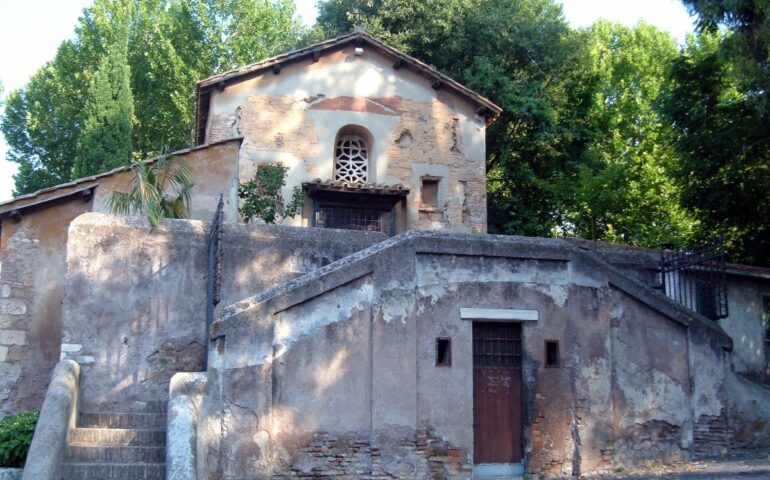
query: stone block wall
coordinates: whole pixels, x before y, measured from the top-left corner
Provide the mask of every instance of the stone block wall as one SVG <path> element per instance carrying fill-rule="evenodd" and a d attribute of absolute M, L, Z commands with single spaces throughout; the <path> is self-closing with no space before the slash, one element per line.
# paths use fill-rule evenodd
<path fill-rule="evenodd" d="M 30 317 L 28 306 L 34 294 L 34 288 L 30 283 L 29 272 L 24 269 L 24 264 L 16 261 L 21 258 L 32 259 L 37 255 L 38 240 L 27 238 L 22 234 L 15 238 L 12 244 L 6 247 L 6 257 L 9 261 L 4 262 L 0 276 L 2 280 L 0 287 L 0 417 L 7 413 L 25 409 L 24 405 L 16 399 L 17 385 L 22 373 L 22 363 L 27 357 L 27 348 Z"/>

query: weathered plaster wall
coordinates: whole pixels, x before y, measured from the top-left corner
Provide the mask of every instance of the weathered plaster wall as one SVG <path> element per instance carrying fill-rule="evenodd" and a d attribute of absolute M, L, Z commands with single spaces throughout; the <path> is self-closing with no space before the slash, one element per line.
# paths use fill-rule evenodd
<path fill-rule="evenodd" d="M 395 71 L 390 60 L 368 48 L 362 56 L 356 56 L 350 47 L 322 57 L 317 62 L 288 65 L 277 75 L 270 73 L 226 87 L 223 91 L 212 91 L 207 130 L 208 142 L 240 136 L 244 137 L 240 155 L 240 182 L 251 179 L 258 164 L 279 162 L 290 168 L 284 193 L 287 199 L 293 187 L 314 179 L 329 180 L 333 178 L 334 142 L 340 129 L 348 125 L 357 125 L 366 129 L 373 139 L 370 156 L 369 183 L 393 184 L 400 183 L 411 189 L 407 202 L 406 229 L 429 229 L 486 232 L 485 149 L 485 122 L 466 101 L 449 92 L 432 89 L 428 80 L 403 68 Z M 422 208 L 420 197 L 420 176 L 440 176 L 439 209 Z M 292 219 L 292 224 L 308 224 L 310 220 L 306 213 L 304 219 Z"/>
<path fill-rule="evenodd" d="M 460 318 L 460 307 L 537 310 L 540 320 L 523 322 L 523 396 L 525 464 L 528 472 L 550 476 L 571 476 L 653 461 L 689 458 L 694 454 L 714 454 L 726 445 L 727 397 L 724 356 L 730 341 L 723 332 L 596 259 L 558 240 L 453 236 L 412 232 L 364 250 L 302 278 L 224 309 L 214 327 L 208 390 L 203 402 L 201 423 L 206 425 L 198 446 L 205 454 L 206 478 L 244 478 L 351 475 L 361 478 L 469 478 L 473 456 L 472 363 L 472 322 Z M 452 367 L 435 366 L 435 338 L 452 337 Z M 544 340 L 560 341 L 561 368 L 544 369 Z"/>
<path fill-rule="evenodd" d="M 727 383 L 730 401 L 731 439 L 731 449 L 741 449 L 766 448 L 770 445 L 770 394 L 765 386 L 752 382 L 741 375 L 727 371 Z"/>
<path fill-rule="evenodd" d="M 22 211 L 20 222 L 6 217 L 0 226 L 0 257 L 2 261 L 0 311 L 0 413 L 40 408 L 50 374 L 60 355 L 62 331 L 62 304 L 65 289 L 66 259 L 69 225 L 74 218 L 88 211 L 107 211 L 107 201 L 112 192 L 129 190 L 133 174 L 129 171 L 122 171 L 114 174 L 91 179 L 19 201 L 14 206 Z M 237 204 L 237 160 L 240 140 L 234 140 L 194 149 L 179 154 L 192 166 L 196 183 L 192 196 L 191 217 L 210 221 L 216 209 L 220 193 L 224 193 L 226 221 L 235 221 Z M 92 185 L 97 187 L 93 198 L 76 195 L 57 200 L 51 196 L 64 194 Z M 263 278 L 262 285 L 281 276 L 282 266 Z M 30 202 L 47 200 L 51 202 L 24 209 Z M 73 357 L 79 352 L 71 350 Z"/>
<path fill-rule="evenodd" d="M 729 316 L 719 321 L 720 325 L 731 337 L 735 345 L 735 353 L 733 357 L 733 365 L 737 372 L 747 374 L 757 378 L 770 378 L 770 367 L 765 336 L 765 327 L 763 323 L 763 309 L 762 296 L 770 296 L 770 282 L 731 277 L 728 283 Z"/>
<path fill-rule="evenodd" d="M 767 383 L 770 378 L 770 354 L 768 350 L 763 322 L 763 311 L 762 296 L 770 296 L 770 277 L 767 272 L 757 268 L 734 264 L 726 264 L 726 273 L 727 295 L 729 316 L 717 322 L 733 340 L 734 348 L 732 358 L 733 366 L 736 371 L 757 380 Z M 662 250 L 643 248 L 578 239 L 569 239 L 571 243 L 598 256 L 620 270 L 625 274 L 651 286 L 659 286 L 661 282 L 659 271 Z M 685 288 L 672 282 L 674 288 Z"/>
<path fill-rule="evenodd" d="M 237 218 L 238 154 L 240 147 L 240 139 L 220 142 L 213 145 L 184 151 L 176 156 L 187 162 L 191 166 L 194 185 L 191 198 L 191 209 L 189 218 L 199 220 L 210 221 L 216 210 L 220 195 L 223 195 L 225 222 L 235 222 Z M 129 191 L 134 175 L 130 170 L 100 179 L 95 195 L 93 212 L 109 213 L 108 201 L 113 191 Z"/>
<path fill-rule="evenodd" d="M 204 345 L 208 224 L 200 221 L 166 220 L 153 230 L 145 219 L 90 213 L 78 218 L 71 224 L 68 249 L 67 291 L 64 300 L 64 326 L 62 354 L 78 361 L 83 367 L 82 383 L 83 403 L 86 407 L 116 401 L 164 399 L 167 393 L 169 377 L 178 371 L 196 371 L 202 369 Z M 226 226 L 223 235 L 222 265 L 223 269 L 222 298 L 225 302 L 294 278 L 308 269 L 314 269 L 385 238 L 382 234 L 237 224 Z"/>
<path fill-rule="evenodd" d="M 60 202 L 53 208 L 26 212 L 19 223 L 11 219 L 4 219 L 1 226 L 2 266 L 0 280 L 0 415 L 10 412 L 39 409 L 53 368 L 59 359 L 61 332 L 61 304 L 65 287 L 67 228 L 73 218 L 91 209 L 91 202 L 74 198 Z"/>

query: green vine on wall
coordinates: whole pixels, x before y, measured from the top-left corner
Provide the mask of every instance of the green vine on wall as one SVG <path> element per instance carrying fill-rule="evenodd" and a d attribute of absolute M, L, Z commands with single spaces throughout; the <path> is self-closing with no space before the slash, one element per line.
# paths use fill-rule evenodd
<path fill-rule="evenodd" d="M 289 168 L 279 164 L 274 165 L 261 165 L 257 167 L 255 178 L 239 185 L 238 194 L 243 201 L 239 211 L 246 223 L 250 222 L 255 219 L 260 219 L 269 224 L 274 224 L 278 220 L 296 216 L 302 210 L 303 196 L 300 187 L 294 187 L 289 202 L 285 204 L 280 190 L 285 186 L 285 178 Z"/>

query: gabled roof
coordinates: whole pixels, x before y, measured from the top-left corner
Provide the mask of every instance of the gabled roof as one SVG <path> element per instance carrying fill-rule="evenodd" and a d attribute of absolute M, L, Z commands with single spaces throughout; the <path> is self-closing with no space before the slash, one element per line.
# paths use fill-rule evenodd
<path fill-rule="evenodd" d="M 338 51 L 352 44 L 358 46 L 367 45 L 393 60 L 393 69 L 406 68 L 428 79 L 434 89 L 445 88 L 464 98 L 475 107 L 478 114 L 484 116 L 489 124 L 502 112 L 502 108 L 483 96 L 467 88 L 428 65 L 386 44 L 360 29 L 356 29 L 345 35 L 303 48 L 269 58 L 253 64 L 215 75 L 199 81 L 196 85 L 196 142 L 200 145 L 204 140 L 211 89 L 216 88 L 222 90 L 227 86 L 260 76 L 268 72 L 279 73 L 282 67 L 292 63 L 309 60 L 314 63 L 323 55 Z"/>

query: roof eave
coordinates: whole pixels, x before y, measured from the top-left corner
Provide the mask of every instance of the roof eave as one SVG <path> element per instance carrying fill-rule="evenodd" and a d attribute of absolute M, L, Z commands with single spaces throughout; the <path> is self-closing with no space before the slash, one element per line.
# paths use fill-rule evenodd
<path fill-rule="evenodd" d="M 428 65 L 413 57 L 401 52 L 361 30 L 356 30 L 350 33 L 316 44 L 269 58 L 252 64 L 205 78 L 196 83 L 196 142 L 200 144 L 202 140 L 200 133 L 201 124 L 205 125 L 209 112 L 200 110 L 201 100 L 204 95 L 209 95 L 212 88 L 218 87 L 222 89 L 229 85 L 251 79 L 270 71 L 279 71 L 285 65 L 312 57 L 315 62 L 320 55 L 341 49 L 351 42 L 365 41 L 404 64 L 412 66 L 417 72 L 439 85 L 445 85 L 470 103 L 476 106 L 476 114 L 484 117 L 487 125 L 493 123 L 502 112 L 502 108 L 487 98 L 471 90 Z"/>

